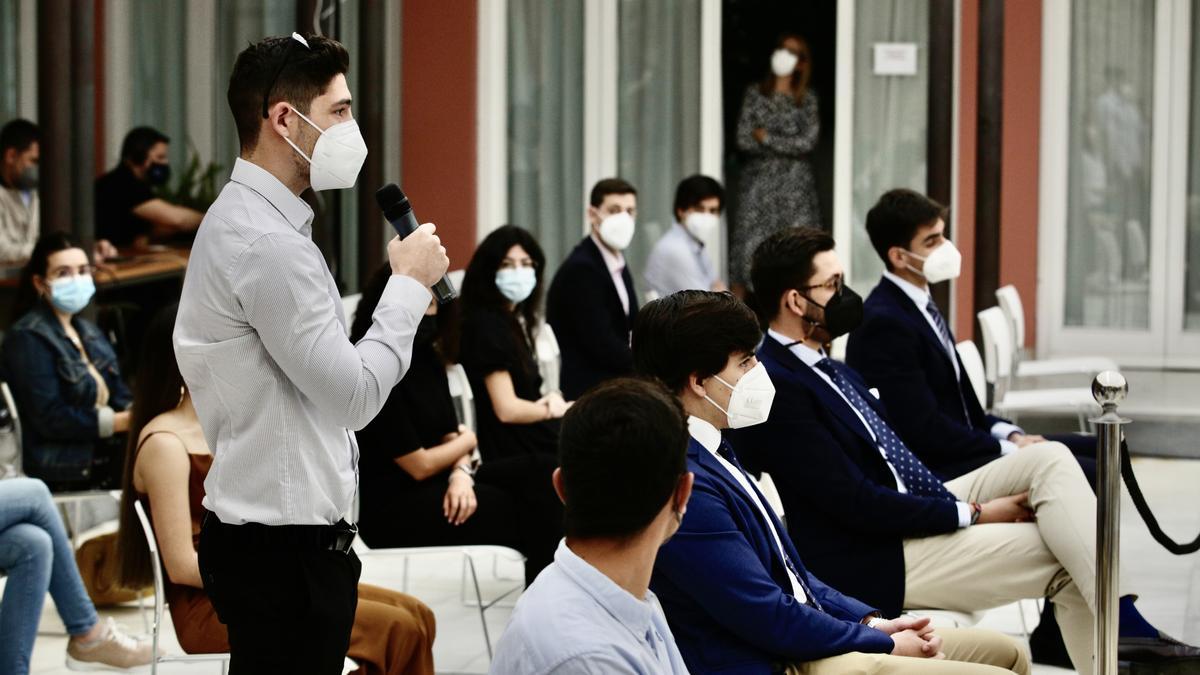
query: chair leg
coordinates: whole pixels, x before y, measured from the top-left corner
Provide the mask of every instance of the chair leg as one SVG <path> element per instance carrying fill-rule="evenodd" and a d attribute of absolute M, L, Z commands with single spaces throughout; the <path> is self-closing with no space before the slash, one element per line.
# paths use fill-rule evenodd
<path fill-rule="evenodd" d="M 487 607 L 484 605 L 475 567 L 473 559 L 469 555 L 464 553 L 464 565 L 469 566 L 471 578 L 474 588 L 476 598 L 479 608 L 481 623 L 488 655 L 489 661 L 493 658 L 493 652 L 485 614 Z"/>
<path fill-rule="evenodd" d="M 137 600 L 143 623 L 144 632 L 148 633 L 151 631 L 150 620 L 148 616 L 148 610 L 145 603 L 145 598 L 143 590 L 139 590 L 137 594 Z"/>

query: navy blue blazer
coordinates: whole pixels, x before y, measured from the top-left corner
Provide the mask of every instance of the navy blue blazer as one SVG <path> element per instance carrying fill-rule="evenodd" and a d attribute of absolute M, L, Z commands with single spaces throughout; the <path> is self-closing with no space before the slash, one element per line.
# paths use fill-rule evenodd
<path fill-rule="evenodd" d="M 864 323 L 850 334 L 845 362 L 859 372 L 870 386 L 878 389 L 895 430 L 909 448 L 936 474 L 946 480 L 965 474 L 999 457 L 1001 453 L 1000 443 L 989 432 L 994 423 L 1007 420 L 985 414 L 976 397 L 957 353 L 958 375 L 943 343 L 911 299 L 891 280 L 883 277 L 864 302 Z"/>
<path fill-rule="evenodd" d="M 769 513 L 790 558 L 826 612 L 818 611 L 796 600 L 780 553 L 761 511 L 737 482 L 699 442 L 692 438 L 687 453 L 687 466 L 695 477 L 693 492 L 679 531 L 659 550 L 650 586 L 661 603 L 684 660 L 692 673 L 772 673 L 790 663 L 812 660 L 850 652 L 889 653 L 894 646 L 890 636 L 861 624 L 860 619 L 877 610 L 826 585 L 806 570 L 799 555 L 774 513 Z"/>
<path fill-rule="evenodd" d="M 628 266 L 621 272 L 629 299 L 629 313 L 625 312 L 609 271 L 598 247 L 590 237 L 586 237 L 573 250 L 557 271 L 549 288 L 546 311 L 547 320 L 553 329 L 559 344 L 562 360 L 560 387 L 566 400 L 574 400 L 591 387 L 605 380 L 632 373 L 632 358 L 629 337 L 638 304 L 632 278 Z"/>
<path fill-rule="evenodd" d="M 958 528 L 958 509 L 954 502 L 899 493 L 891 471 L 865 425 L 840 395 L 792 352 L 768 335 L 758 353 L 777 390 L 768 422 L 728 433 L 731 442 L 749 470 L 769 472 L 781 493 L 791 537 L 810 569 L 836 588 L 880 608 L 888 617 L 901 613 L 905 588 L 903 539 L 951 532 Z M 887 413 L 850 368 L 836 364 L 868 403 L 886 421 Z"/>

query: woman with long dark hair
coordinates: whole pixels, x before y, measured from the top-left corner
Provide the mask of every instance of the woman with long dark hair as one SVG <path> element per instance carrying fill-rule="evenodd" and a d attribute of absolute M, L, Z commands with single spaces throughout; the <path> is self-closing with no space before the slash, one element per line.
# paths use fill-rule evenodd
<path fill-rule="evenodd" d="M 477 444 L 475 433 L 459 423 L 446 370 L 456 331 L 457 301 L 441 307 L 432 301 L 415 337 L 409 371 L 391 393 L 379 415 L 358 434 L 361 460 L 361 502 L 359 525 L 364 541 L 376 547 L 484 544 L 497 544 L 517 549 L 526 556 L 526 580 L 530 583 L 551 560 L 562 533 L 562 507 L 553 490 L 551 476 L 557 463 L 549 456 L 534 453 L 472 461 Z M 351 341 L 360 340 L 371 324 L 371 317 L 392 272 L 386 265 L 379 269 L 364 289 L 351 330 Z"/>
<path fill-rule="evenodd" d="M 113 346 L 95 324 L 79 316 L 95 294 L 93 270 L 86 251 L 64 233 L 49 233 L 40 237 L 21 276 L 15 310 L 17 319 L 4 338 L 1 353 L 5 379 L 10 385 L 23 425 L 23 466 L 25 474 L 42 479 L 55 491 L 105 486 L 119 475 L 120 446 L 112 441 L 113 436 L 129 429 L 131 393 L 123 381 Z"/>
<path fill-rule="evenodd" d="M 558 391 L 543 394 L 535 347 L 543 321 L 541 314 L 545 257 L 535 238 L 528 231 L 513 225 L 506 225 L 489 234 L 478 246 L 465 272 L 461 297 L 463 318 L 458 357 L 468 375 L 475 397 L 480 447 L 484 459 L 517 456 L 534 452 L 555 457 L 557 449 L 557 423 L 569 406 Z"/>
<path fill-rule="evenodd" d="M 167 580 L 166 595 L 179 645 L 188 653 L 221 653 L 229 651 L 227 630 L 217 617 L 201 580 L 197 551 L 201 521 L 203 517 L 204 480 L 212 464 L 212 454 L 176 361 L 172 343 L 177 304 L 163 309 L 149 324 L 136 385 L 135 413 L 126 459 L 118 541 L 121 581 L 130 588 L 142 587 L 153 579 L 146 541 L 132 504 L 139 500 L 153 523 Z M 358 584 L 358 600 L 348 656 L 359 663 L 364 673 L 432 674 L 432 650 L 435 628 L 433 613 L 417 599 L 390 590 Z M 280 607 L 264 608 L 263 620 L 270 620 L 270 612 L 285 611 L 288 602 L 307 602 L 307 589 L 297 587 L 295 598 L 280 598 Z M 279 566 L 288 565 L 286 551 L 279 551 Z"/>
<path fill-rule="evenodd" d="M 737 127 L 736 144 L 745 161 L 739 182 L 740 187 L 730 271 L 733 282 L 743 287 L 749 283 L 749 257 L 761 241 L 779 229 L 799 225 L 820 227 L 820 212 L 811 154 L 816 148 L 820 133 L 818 99 L 811 87 L 812 57 L 807 39 L 788 31 L 777 39 L 768 70 L 761 81 L 751 84 L 746 90 Z"/>

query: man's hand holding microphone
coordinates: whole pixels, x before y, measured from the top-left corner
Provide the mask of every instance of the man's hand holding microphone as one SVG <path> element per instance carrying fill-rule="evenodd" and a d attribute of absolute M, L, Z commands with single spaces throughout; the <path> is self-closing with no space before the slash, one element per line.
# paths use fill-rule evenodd
<path fill-rule="evenodd" d="M 436 226 L 431 223 L 425 223 L 403 239 L 396 235 L 388 244 L 387 251 L 392 273 L 414 278 L 427 288 L 431 288 L 442 279 L 449 267 L 449 260 L 445 249 L 436 233 Z"/>

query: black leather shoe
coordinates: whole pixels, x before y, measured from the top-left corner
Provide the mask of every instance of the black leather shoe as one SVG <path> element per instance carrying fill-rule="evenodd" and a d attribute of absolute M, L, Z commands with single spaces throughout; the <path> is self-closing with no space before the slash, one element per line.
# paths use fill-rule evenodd
<path fill-rule="evenodd" d="M 1183 643 L 1160 632 L 1157 638 L 1118 638 L 1118 660 L 1139 663 L 1155 663 L 1176 662 L 1194 664 L 1195 670 L 1190 669 L 1177 672 L 1200 672 L 1200 648 Z"/>

